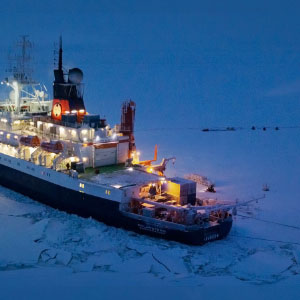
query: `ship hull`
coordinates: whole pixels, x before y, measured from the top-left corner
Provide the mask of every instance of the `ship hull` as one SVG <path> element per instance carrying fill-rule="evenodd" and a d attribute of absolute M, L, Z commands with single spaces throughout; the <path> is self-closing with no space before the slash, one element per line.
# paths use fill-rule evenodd
<path fill-rule="evenodd" d="M 91 217 L 99 221 L 111 226 L 119 227 L 142 234 L 150 235 L 151 236 L 193 245 L 201 245 L 211 241 L 221 239 L 227 236 L 230 231 L 232 224 L 231 216 L 221 223 L 211 226 L 194 230 L 182 230 L 176 229 L 163 225 L 158 221 L 146 221 L 140 218 L 133 218 L 123 213 L 119 209 L 119 202 L 91 195 L 62 186 L 23 172 L 19 170 L 0 164 L 0 184 L 6 187 L 29 197 L 37 201 L 57 209 L 84 217 Z"/>

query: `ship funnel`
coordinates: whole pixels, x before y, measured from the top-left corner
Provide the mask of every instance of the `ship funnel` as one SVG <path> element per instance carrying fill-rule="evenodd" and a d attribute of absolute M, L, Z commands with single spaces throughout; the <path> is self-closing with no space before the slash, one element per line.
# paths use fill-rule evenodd
<path fill-rule="evenodd" d="M 64 114 L 72 112 L 77 114 L 77 122 L 82 122 L 82 119 L 86 112 L 83 98 L 84 86 L 82 82 L 83 80 L 83 72 L 78 68 L 74 68 L 69 70 L 67 75 L 65 79 L 62 62 L 62 37 L 60 37 L 59 42 L 58 62 L 57 69 L 54 70 L 54 74 L 53 95 L 52 111 L 51 115 L 52 119 L 61 120 Z"/>

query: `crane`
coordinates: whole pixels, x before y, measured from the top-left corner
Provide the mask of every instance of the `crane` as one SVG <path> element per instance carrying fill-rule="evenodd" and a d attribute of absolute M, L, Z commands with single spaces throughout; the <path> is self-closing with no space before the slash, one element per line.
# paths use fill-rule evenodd
<path fill-rule="evenodd" d="M 151 165 L 147 168 L 147 172 L 151 173 L 156 172 L 157 172 L 159 176 L 164 176 L 164 171 L 166 170 L 166 166 L 168 162 L 172 160 L 173 165 L 174 164 L 176 159 L 176 157 L 171 157 L 169 158 L 163 158 L 161 163 L 158 165 Z"/>

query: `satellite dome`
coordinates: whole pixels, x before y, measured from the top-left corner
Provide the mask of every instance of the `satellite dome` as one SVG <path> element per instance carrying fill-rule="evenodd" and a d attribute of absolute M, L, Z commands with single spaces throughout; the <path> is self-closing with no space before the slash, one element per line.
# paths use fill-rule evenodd
<path fill-rule="evenodd" d="M 74 68 L 69 70 L 69 74 L 68 78 L 69 82 L 76 84 L 78 84 L 82 82 L 83 78 L 83 72 L 78 68 Z"/>

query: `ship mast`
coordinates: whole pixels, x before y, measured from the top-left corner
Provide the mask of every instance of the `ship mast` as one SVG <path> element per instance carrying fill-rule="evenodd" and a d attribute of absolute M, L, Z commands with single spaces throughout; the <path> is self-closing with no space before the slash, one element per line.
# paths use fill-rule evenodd
<path fill-rule="evenodd" d="M 8 80 L 7 84 L 14 90 L 14 97 L 15 113 L 18 114 L 20 113 L 21 99 L 21 94 L 23 87 L 35 84 L 35 83 L 32 79 L 33 68 L 32 70 L 31 65 L 31 56 L 29 50 L 33 48 L 32 43 L 28 39 L 28 35 L 22 35 L 20 41 L 17 42 L 16 47 L 20 49 L 19 52 L 16 48 L 16 53 L 13 57 L 9 57 L 10 67 L 7 71 L 12 74 L 13 78 L 12 80 Z"/>
<path fill-rule="evenodd" d="M 39 112 L 40 113 L 48 113 L 50 102 L 46 101 L 47 95 L 47 88 L 36 82 L 32 79 L 33 69 L 31 65 L 31 58 L 30 51 L 33 47 L 33 45 L 29 40 L 27 35 L 23 35 L 15 45 L 13 51 L 14 55 L 9 55 L 9 67 L 5 71 L 9 74 L 1 83 L 1 85 L 6 85 L 12 89 L 11 93 L 9 94 L 9 98 L 2 102 L 0 101 L 1 113 L 11 116 L 17 117 L 21 114 L 27 114 Z"/>
<path fill-rule="evenodd" d="M 27 35 L 23 35 L 16 45 L 16 48 L 18 48 L 21 50 L 16 49 L 14 57 L 10 57 L 11 67 L 8 71 L 12 74 L 14 78 L 18 83 L 26 85 L 36 83 L 32 80 L 32 76 L 33 70 L 31 66 L 31 59 L 30 51 L 33 47 L 33 44 L 28 40 L 28 36 Z"/>
<path fill-rule="evenodd" d="M 63 54 L 62 45 L 62 36 L 60 36 L 59 45 L 59 60 L 58 69 L 62 71 L 62 52 Z"/>

